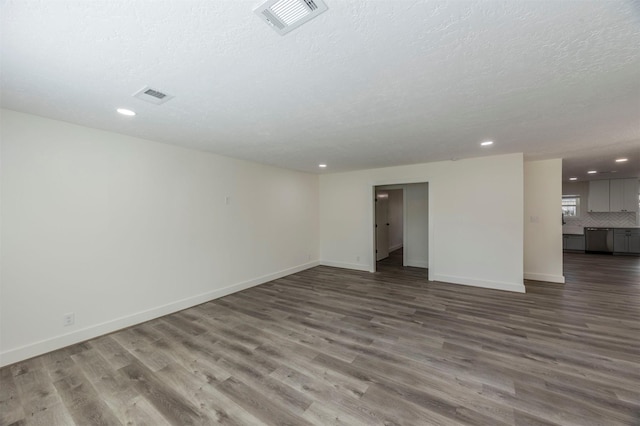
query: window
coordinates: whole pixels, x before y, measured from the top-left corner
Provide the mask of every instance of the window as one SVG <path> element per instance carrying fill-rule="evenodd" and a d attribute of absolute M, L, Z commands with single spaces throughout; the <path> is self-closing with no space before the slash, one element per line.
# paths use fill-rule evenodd
<path fill-rule="evenodd" d="M 573 217 L 575 218 L 579 216 L 579 204 L 580 198 L 577 196 L 563 196 L 562 201 L 562 213 L 564 217 Z"/>

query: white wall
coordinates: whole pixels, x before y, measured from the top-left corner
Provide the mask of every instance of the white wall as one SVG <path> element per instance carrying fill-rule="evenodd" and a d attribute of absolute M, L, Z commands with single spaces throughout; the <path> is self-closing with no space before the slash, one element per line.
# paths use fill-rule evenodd
<path fill-rule="evenodd" d="M 560 283 L 564 283 L 562 255 L 562 214 L 561 210 L 562 192 L 562 159 L 553 159 L 544 161 L 524 162 L 524 278 L 527 279 Z"/>
<path fill-rule="evenodd" d="M 388 217 L 390 225 L 389 228 L 389 250 L 393 251 L 403 247 L 403 240 L 404 224 L 403 217 L 404 213 L 403 208 L 403 189 L 387 190 L 389 196 L 388 201 L 389 212 Z"/>
<path fill-rule="evenodd" d="M 4 365 L 215 298 L 257 284 L 318 264 L 318 177 L 237 160 L 5 110 L 1 110 L 2 260 L 0 315 L 0 363 Z M 75 326 L 62 327 L 62 315 L 75 311 Z"/>
<path fill-rule="evenodd" d="M 406 198 L 405 202 L 406 212 L 406 230 L 407 232 L 405 244 L 406 248 L 405 265 L 415 267 L 428 268 L 429 252 L 429 242 L 428 238 L 429 220 L 428 197 L 428 183 L 405 185 L 405 192 Z"/>
<path fill-rule="evenodd" d="M 364 270 L 373 269 L 373 186 L 420 182 L 429 182 L 429 279 L 454 283 L 523 292 L 523 154 L 506 155 L 455 161 L 439 162 L 326 175 L 320 177 L 320 255 L 322 264 Z"/>

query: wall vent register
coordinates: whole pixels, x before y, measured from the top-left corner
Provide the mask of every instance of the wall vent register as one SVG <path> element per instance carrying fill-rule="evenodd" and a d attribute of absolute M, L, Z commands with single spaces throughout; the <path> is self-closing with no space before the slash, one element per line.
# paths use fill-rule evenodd
<path fill-rule="evenodd" d="M 278 34 L 283 35 L 289 32 L 316 17 L 328 9 L 325 3 L 321 0 L 268 0 L 254 10 L 254 13 L 275 30 Z"/>

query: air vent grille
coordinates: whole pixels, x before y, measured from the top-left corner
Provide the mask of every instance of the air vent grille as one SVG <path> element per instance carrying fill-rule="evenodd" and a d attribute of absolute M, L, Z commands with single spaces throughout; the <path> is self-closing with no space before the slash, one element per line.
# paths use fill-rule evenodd
<path fill-rule="evenodd" d="M 305 2 L 311 10 L 316 10 L 318 8 L 314 1 L 310 0 L 305 0 Z"/>
<path fill-rule="evenodd" d="M 269 0 L 254 10 L 259 17 L 273 28 L 278 33 L 283 35 L 289 32 L 314 18 L 328 9 L 326 5 L 320 0 Z"/>
<path fill-rule="evenodd" d="M 271 9 L 286 25 L 290 25 L 303 18 L 311 12 L 307 4 L 298 0 L 282 0 L 273 5 Z"/>
<path fill-rule="evenodd" d="M 163 93 L 153 89 L 149 89 L 144 92 L 147 95 L 155 97 L 159 99 L 162 99 L 166 97 L 167 95 Z"/>
<path fill-rule="evenodd" d="M 137 98 L 144 101 L 152 103 L 158 105 L 162 104 L 166 102 L 174 97 L 157 89 L 152 88 L 147 85 L 137 92 L 133 94 L 133 97 Z"/>
<path fill-rule="evenodd" d="M 281 30 L 285 28 L 285 25 L 280 21 L 267 9 L 267 10 L 262 11 L 262 13 L 266 18 L 266 19 L 269 24 L 278 28 Z"/>

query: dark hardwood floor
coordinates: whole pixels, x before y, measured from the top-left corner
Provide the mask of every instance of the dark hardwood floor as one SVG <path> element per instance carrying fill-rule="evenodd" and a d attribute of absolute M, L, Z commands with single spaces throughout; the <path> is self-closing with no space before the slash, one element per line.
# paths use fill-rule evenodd
<path fill-rule="evenodd" d="M 283 425 L 330 424 L 363 425 L 638 425 L 640 414 L 640 258 L 577 254 L 565 254 L 566 285 L 527 281 L 526 295 L 425 281 L 426 270 L 398 266 L 398 253 L 379 263 L 377 274 L 321 267 L 308 270 L 168 316 L 0 369 L 0 425 L 179 425 L 202 424 L 250 425 L 269 424 Z"/>

